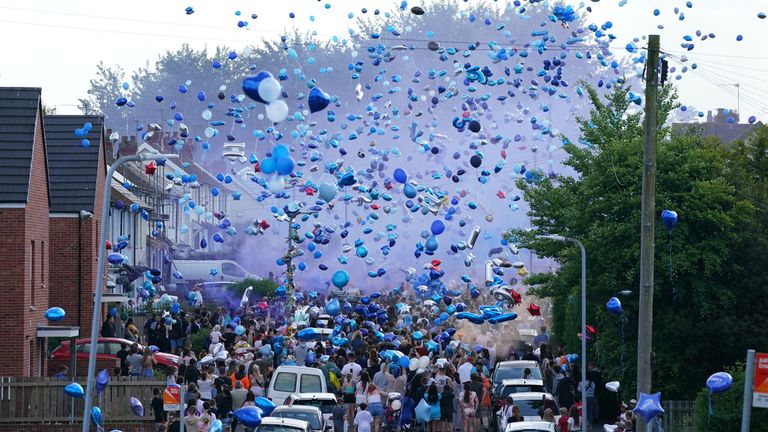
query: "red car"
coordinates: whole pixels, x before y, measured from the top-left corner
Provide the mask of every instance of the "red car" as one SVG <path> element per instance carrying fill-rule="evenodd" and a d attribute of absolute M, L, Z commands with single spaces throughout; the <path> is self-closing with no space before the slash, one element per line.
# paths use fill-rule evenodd
<path fill-rule="evenodd" d="M 118 338 L 98 338 L 97 360 L 104 360 L 117 362 L 117 353 L 121 348 L 121 344 L 125 343 L 129 348 L 134 342 Z M 178 367 L 179 363 L 179 356 L 160 352 L 156 352 L 154 356 L 157 363 L 155 369 L 163 373 L 171 366 Z M 76 356 L 78 364 L 82 362 L 87 363 L 90 350 L 90 339 L 84 338 L 76 340 Z M 58 347 L 54 349 L 50 356 L 51 359 L 63 361 L 68 364 L 70 357 L 70 343 L 68 340 L 63 342 Z M 137 345 L 143 350 L 145 348 L 140 344 Z"/>

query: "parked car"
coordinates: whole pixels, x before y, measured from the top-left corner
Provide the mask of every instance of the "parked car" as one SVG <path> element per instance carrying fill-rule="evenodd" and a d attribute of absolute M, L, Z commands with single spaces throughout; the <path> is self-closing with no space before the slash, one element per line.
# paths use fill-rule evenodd
<path fill-rule="evenodd" d="M 327 422 L 321 410 L 317 407 L 305 405 L 294 405 L 292 406 L 280 406 L 274 409 L 270 416 L 275 417 L 294 419 L 301 420 L 308 422 L 314 432 L 325 432 L 332 431 L 333 428 L 332 423 Z"/>
<path fill-rule="evenodd" d="M 327 384 L 322 370 L 303 366 L 279 366 L 273 373 L 267 392 L 267 397 L 276 403 L 281 403 L 283 400 L 286 405 L 289 397 L 296 394 L 303 393 L 323 393 L 327 392 Z"/>
<path fill-rule="evenodd" d="M 506 430 L 503 432 L 556 432 L 556 427 L 555 423 L 545 422 L 541 421 L 529 422 L 520 422 L 512 423 L 508 424 Z"/>
<path fill-rule="evenodd" d="M 333 420 L 332 414 L 333 410 L 337 403 L 337 397 L 332 393 L 300 393 L 291 395 L 285 402 L 284 404 L 288 406 L 308 406 L 315 407 L 321 410 L 326 423 L 332 424 Z"/>
<path fill-rule="evenodd" d="M 115 338 L 99 338 L 98 341 L 96 360 L 102 360 L 113 361 L 117 364 L 118 360 L 116 354 L 120 349 L 123 342 L 129 347 L 135 343 L 125 339 Z M 179 359 L 176 355 L 159 352 L 154 355 L 157 363 L 154 369 L 164 374 L 170 366 L 178 367 Z M 76 358 L 78 363 L 85 362 L 87 363 L 90 351 L 90 338 L 76 339 Z M 66 339 L 56 348 L 51 353 L 48 358 L 69 363 L 70 355 L 70 342 Z M 143 350 L 145 348 L 140 344 L 138 344 L 139 348 Z"/>
<path fill-rule="evenodd" d="M 254 432 L 312 432 L 312 428 L 308 422 L 299 420 L 275 417 L 263 417 L 261 423 L 261 424 L 254 429 Z"/>
<path fill-rule="evenodd" d="M 513 394 L 514 401 L 514 405 L 518 406 L 521 414 L 524 418 L 524 422 L 538 422 L 542 420 L 539 412 L 543 405 L 543 398 L 553 401 L 555 407 L 554 414 L 556 422 L 559 418 L 559 407 L 551 394 L 543 392 L 522 392 Z M 494 419 L 497 426 L 494 428 L 500 432 L 506 432 L 500 428 L 504 423 L 501 418 L 502 413 L 502 409 L 497 409 L 494 415 Z"/>

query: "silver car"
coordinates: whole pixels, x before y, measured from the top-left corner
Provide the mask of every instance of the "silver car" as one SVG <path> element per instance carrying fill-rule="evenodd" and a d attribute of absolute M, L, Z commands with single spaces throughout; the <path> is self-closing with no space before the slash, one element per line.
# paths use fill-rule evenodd
<path fill-rule="evenodd" d="M 327 432 L 332 431 L 333 427 L 332 425 L 326 422 L 322 412 L 319 408 L 312 406 L 307 406 L 296 405 L 292 406 L 280 406 L 274 409 L 270 416 L 285 419 L 292 419 L 306 421 L 310 425 L 312 432 Z"/>

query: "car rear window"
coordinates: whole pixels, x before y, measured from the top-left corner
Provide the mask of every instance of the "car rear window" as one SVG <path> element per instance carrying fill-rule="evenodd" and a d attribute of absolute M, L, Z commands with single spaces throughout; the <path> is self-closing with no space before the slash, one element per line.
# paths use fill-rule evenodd
<path fill-rule="evenodd" d="M 296 373 L 286 372 L 279 372 L 275 380 L 274 390 L 284 392 L 294 392 L 296 388 L 296 382 L 297 378 Z"/>
<path fill-rule="evenodd" d="M 320 393 L 324 391 L 321 385 L 321 380 L 319 375 L 309 375 L 305 374 L 301 376 L 300 391 L 302 393 Z"/>
<path fill-rule="evenodd" d="M 530 417 L 539 416 L 539 411 L 543 405 L 543 401 L 539 399 L 533 400 L 515 400 L 514 403 L 516 405 L 520 408 L 521 415 L 525 417 Z M 552 414 L 558 415 L 559 411 Z"/>
<path fill-rule="evenodd" d="M 522 379 L 525 368 L 513 367 L 503 367 L 497 369 L 495 373 L 493 381 L 496 383 L 500 383 L 506 379 Z M 543 379 L 540 368 L 534 367 L 530 368 L 531 374 L 530 379 L 544 380 Z"/>
<path fill-rule="evenodd" d="M 525 392 L 532 392 L 541 393 L 545 391 L 543 386 L 535 385 L 520 385 L 518 386 L 507 386 L 503 388 L 501 394 L 501 398 L 505 398 L 511 394 Z"/>
<path fill-rule="evenodd" d="M 336 404 L 335 400 L 329 399 L 302 399 L 294 402 L 294 405 L 312 406 L 318 408 L 325 414 L 331 414 Z"/>
<path fill-rule="evenodd" d="M 295 427 L 276 425 L 259 425 L 255 431 L 258 432 L 305 432 L 304 430 L 299 428 Z"/>
<path fill-rule="evenodd" d="M 287 411 L 282 411 L 272 414 L 276 417 L 293 419 L 305 421 L 309 423 L 313 429 L 319 430 L 321 428 L 320 419 L 315 415 L 309 412 L 299 411 L 295 411 L 285 410 Z"/>

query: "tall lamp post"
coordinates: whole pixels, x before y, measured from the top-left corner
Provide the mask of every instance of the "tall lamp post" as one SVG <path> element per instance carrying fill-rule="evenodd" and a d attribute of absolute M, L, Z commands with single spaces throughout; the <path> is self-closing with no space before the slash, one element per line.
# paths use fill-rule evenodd
<path fill-rule="evenodd" d="M 581 256 L 581 348 L 581 387 L 582 413 L 581 432 L 587 432 L 587 421 L 583 420 L 587 417 L 586 379 L 586 361 L 587 357 L 586 340 L 587 336 L 586 327 L 586 252 L 584 246 L 579 240 L 558 235 L 537 235 L 536 238 L 547 239 L 557 241 L 574 243 L 579 247 Z"/>
<path fill-rule="evenodd" d="M 98 252 L 98 258 L 94 305 L 90 341 L 90 346 L 88 368 L 83 417 L 83 432 L 89 432 L 90 424 L 90 413 L 92 406 L 92 394 L 95 387 L 95 378 L 96 358 L 98 343 L 98 336 L 100 325 L 102 291 L 104 282 L 103 271 L 105 267 L 106 242 L 108 218 L 111 194 L 111 180 L 118 167 L 128 162 L 153 160 L 169 158 L 179 158 L 176 154 L 143 153 L 138 155 L 130 155 L 119 158 L 112 164 L 106 175 L 103 197 L 99 242 L 97 246 Z"/>

